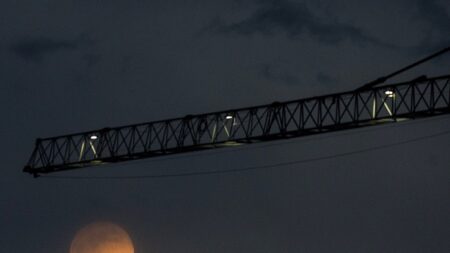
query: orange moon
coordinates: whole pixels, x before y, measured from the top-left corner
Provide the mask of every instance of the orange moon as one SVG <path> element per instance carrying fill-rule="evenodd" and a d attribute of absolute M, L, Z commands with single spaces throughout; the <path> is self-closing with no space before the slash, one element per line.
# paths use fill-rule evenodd
<path fill-rule="evenodd" d="M 84 227 L 77 232 L 70 246 L 70 253 L 134 253 L 134 248 L 130 237 L 124 229 L 114 223 L 106 222 L 95 222 Z"/>

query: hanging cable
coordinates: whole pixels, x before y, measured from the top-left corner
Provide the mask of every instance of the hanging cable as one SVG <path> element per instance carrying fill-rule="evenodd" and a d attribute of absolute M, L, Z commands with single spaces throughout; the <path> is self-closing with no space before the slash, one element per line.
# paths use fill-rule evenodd
<path fill-rule="evenodd" d="M 450 130 L 430 135 L 415 138 L 399 142 L 381 145 L 337 154 L 306 159 L 278 163 L 259 166 L 253 166 L 241 168 L 226 169 L 222 170 L 200 171 L 184 172 L 180 173 L 166 174 L 140 175 L 132 176 L 41 176 L 41 178 L 48 179 L 98 179 L 102 180 L 113 179 L 146 179 L 169 178 L 182 177 L 195 176 L 208 175 L 223 174 L 243 172 L 250 171 L 280 167 L 284 167 L 292 165 L 315 162 L 360 154 L 393 147 L 407 144 L 437 137 L 450 134 Z"/>

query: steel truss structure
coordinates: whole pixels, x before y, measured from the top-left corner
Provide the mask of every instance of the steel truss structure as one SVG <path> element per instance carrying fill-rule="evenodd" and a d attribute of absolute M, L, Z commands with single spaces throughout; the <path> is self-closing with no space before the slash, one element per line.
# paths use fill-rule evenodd
<path fill-rule="evenodd" d="M 187 116 L 179 118 L 97 130 L 43 139 L 37 139 L 34 150 L 24 171 L 35 175 L 77 168 L 131 160 L 240 145 L 272 140 L 298 137 L 321 133 L 383 124 L 387 123 L 448 113 L 450 112 L 450 75 L 431 78 L 423 77 L 412 81 L 359 90 L 284 102 L 276 102 L 266 105 Z"/>

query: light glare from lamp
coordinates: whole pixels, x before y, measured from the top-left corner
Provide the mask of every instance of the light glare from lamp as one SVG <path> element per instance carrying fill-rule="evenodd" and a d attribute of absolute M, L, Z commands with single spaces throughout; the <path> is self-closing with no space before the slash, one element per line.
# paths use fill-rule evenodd
<path fill-rule="evenodd" d="M 95 140 L 98 139 L 98 136 L 94 135 L 91 135 L 90 138 L 91 140 Z"/>
<path fill-rule="evenodd" d="M 394 91 L 390 90 L 387 90 L 384 92 L 385 94 L 386 95 L 389 97 L 394 97 Z"/>

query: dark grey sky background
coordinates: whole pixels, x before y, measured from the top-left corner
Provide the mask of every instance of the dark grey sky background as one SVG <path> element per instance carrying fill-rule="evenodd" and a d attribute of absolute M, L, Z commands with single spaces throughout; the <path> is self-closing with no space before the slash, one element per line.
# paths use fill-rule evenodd
<path fill-rule="evenodd" d="M 74 180 L 34 179 L 20 171 L 32 150 L 35 138 L 198 113 L 267 103 L 353 89 L 442 48 L 450 45 L 450 3 L 444 0 L 350 1 L 145 1 L 141 0 L 123 1 L 17 1 L 0 1 L 0 92 L 2 175 L 0 179 L 0 248 L 3 252 L 32 253 L 57 253 L 68 252 L 71 239 L 79 228 L 93 221 L 108 220 L 121 225 L 129 232 L 136 246 L 136 253 L 191 252 L 309 252 L 450 252 L 450 202 L 449 137 L 445 136 L 363 154 L 306 164 L 236 174 L 153 180 Z M 310 138 L 268 147 L 242 148 L 230 151 L 158 161 L 146 161 L 65 173 L 64 175 L 137 175 L 153 173 L 235 168 L 274 163 L 335 154 L 405 140 L 448 130 L 450 118 L 444 118 Z M 450 74 L 450 55 L 411 71 L 396 80 L 408 80 L 423 74 L 432 75 Z"/>

